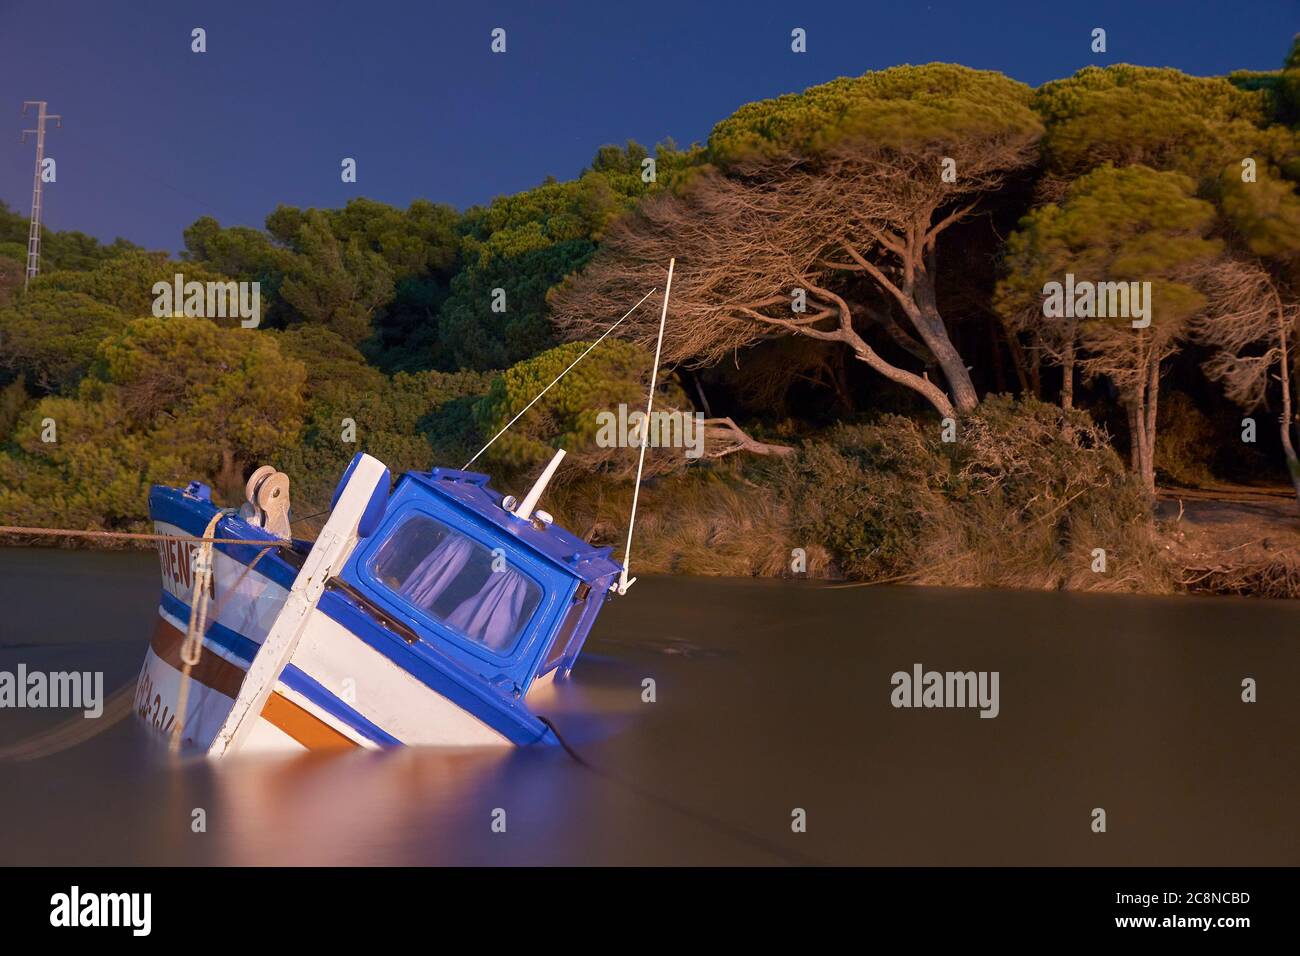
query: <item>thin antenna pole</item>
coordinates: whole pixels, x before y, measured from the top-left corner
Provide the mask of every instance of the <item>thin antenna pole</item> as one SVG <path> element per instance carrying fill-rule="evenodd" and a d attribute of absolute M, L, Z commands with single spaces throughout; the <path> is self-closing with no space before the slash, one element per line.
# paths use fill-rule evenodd
<path fill-rule="evenodd" d="M 30 222 L 27 260 L 24 283 L 24 291 L 39 271 L 42 201 L 42 166 L 44 155 L 45 128 L 47 120 L 53 120 L 57 127 L 61 128 L 61 116 L 46 113 L 47 101 L 24 101 L 23 114 L 27 113 L 28 107 L 35 105 L 37 109 L 37 125 L 35 130 L 23 130 L 19 142 L 25 144 L 27 135 L 32 134 L 36 135 L 36 153 L 31 216 Z"/>
<path fill-rule="evenodd" d="M 637 472 L 622 570 L 617 592 L 624 595 L 635 579 L 628 580 L 634 526 L 638 503 L 644 463 L 649 434 L 654 393 L 656 387 L 675 261 L 674 256 L 670 261 L 661 314 L 661 318 L 647 403 L 646 416 L 642 426 L 641 440 Z"/>
<path fill-rule="evenodd" d="M 524 414 L 552 387 L 581 361 L 588 354 L 643 303 L 658 288 L 653 288 L 608 329 L 549 384 L 543 389 L 517 414 L 502 428 L 463 466 L 462 470 L 466 469 Z"/>

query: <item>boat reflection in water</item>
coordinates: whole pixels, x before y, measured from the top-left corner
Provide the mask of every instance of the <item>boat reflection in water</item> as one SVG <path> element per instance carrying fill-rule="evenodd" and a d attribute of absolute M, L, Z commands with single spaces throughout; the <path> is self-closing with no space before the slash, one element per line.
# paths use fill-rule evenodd
<path fill-rule="evenodd" d="M 190 828 L 178 827 L 171 851 L 182 857 L 194 852 L 194 810 L 202 809 L 211 862 L 232 865 L 313 865 L 385 862 L 389 864 L 550 862 L 572 851 L 575 864 L 583 860 L 583 839 L 556 839 L 557 821 L 569 821 L 561 828 L 621 813 L 624 826 L 636 797 L 619 783 L 585 767 L 559 747 L 508 748 L 490 747 L 418 747 L 242 756 L 238 761 L 215 761 L 182 756 L 167 782 L 171 791 L 160 813 L 178 823 L 189 819 Z M 641 705 L 633 675 L 615 663 L 592 662 L 598 683 L 549 685 L 532 703 L 560 727 L 566 742 L 577 751 L 620 733 Z"/>

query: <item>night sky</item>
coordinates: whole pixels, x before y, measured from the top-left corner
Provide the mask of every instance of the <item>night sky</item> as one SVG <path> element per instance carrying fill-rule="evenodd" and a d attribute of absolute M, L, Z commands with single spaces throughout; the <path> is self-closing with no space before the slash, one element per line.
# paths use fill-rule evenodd
<path fill-rule="evenodd" d="M 34 145 L 18 144 L 23 99 L 46 99 L 66 124 L 48 136 L 47 153 L 58 162 L 58 183 L 46 189 L 46 225 L 81 230 L 108 241 L 119 235 L 151 248 L 177 250 L 184 227 L 203 214 L 231 224 L 259 226 L 276 204 L 337 207 L 358 194 L 403 206 L 419 196 L 464 207 L 536 185 L 548 175 L 572 179 L 602 144 L 634 138 L 648 146 L 670 135 L 681 145 L 705 139 L 713 125 L 743 103 L 893 64 L 946 61 L 999 70 L 1034 86 L 1087 65 L 1125 62 L 1178 68 L 1199 75 L 1278 68 L 1300 23 L 1298 0 L 1219 2 L 1008 0 L 1001 2 L 796 2 L 442 3 L 143 0 L 0 0 L 0 198 L 25 215 L 29 210 Z M 340 182 L 340 161 L 348 155 L 358 160 L 358 184 Z M 1090 53 L 1090 30 L 1107 29 L 1108 54 Z M 208 53 L 190 53 L 190 29 L 206 28 Z M 789 52 L 793 27 L 808 31 L 808 53 Z M 508 53 L 490 53 L 490 31 L 506 28 Z"/>

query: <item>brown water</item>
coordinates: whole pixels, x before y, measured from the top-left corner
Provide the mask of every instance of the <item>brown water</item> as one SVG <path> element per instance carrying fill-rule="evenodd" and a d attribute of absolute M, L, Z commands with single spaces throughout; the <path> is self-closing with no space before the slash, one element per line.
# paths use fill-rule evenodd
<path fill-rule="evenodd" d="M 1289 602 L 1193 597 L 1159 598 L 901 588 L 828 589 L 820 584 L 647 578 L 607 608 L 568 687 L 542 708 L 591 767 L 554 748 L 483 754 L 403 751 L 288 760 L 169 763 L 130 717 L 85 742 L 41 759 L 0 764 L 0 862 L 47 864 L 172 863 L 431 863 L 1292 864 L 1300 863 L 1300 606 Z M 0 549 L 0 669 L 104 670 L 106 692 L 134 681 L 157 606 L 157 561 L 151 555 Z M 919 662 L 928 669 L 999 671 L 1000 716 L 981 720 L 975 710 L 892 708 L 890 676 Z M 0 748 L 68 720 L 68 711 L 0 710 Z M 1258 703 L 1240 702 L 1242 678 L 1258 680 Z M 1089 829 L 1095 807 L 1106 808 L 1107 833 Z M 807 833 L 791 832 L 793 809 L 807 811 Z M 657 702 L 642 703 L 642 679 L 655 679 Z M 491 831 L 497 808 L 506 811 L 506 833 Z M 206 814 L 206 833 L 190 827 L 196 807 Z"/>

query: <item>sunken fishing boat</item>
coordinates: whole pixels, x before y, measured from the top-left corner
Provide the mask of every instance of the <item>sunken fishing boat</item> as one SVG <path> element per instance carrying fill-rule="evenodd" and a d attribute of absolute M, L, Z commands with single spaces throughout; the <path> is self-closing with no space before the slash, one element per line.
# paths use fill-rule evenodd
<path fill-rule="evenodd" d="M 157 622 L 137 689 L 137 711 L 164 735 L 174 733 L 176 714 L 184 707 L 182 746 L 220 755 L 226 752 L 421 745 L 529 744 L 552 733 L 529 709 L 530 696 L 545 682 L 566 678 L 622 569 L 608 547 L 594 548 L 557 525 L 535 504 L 552 468 L 522 503 L 492 490 L 485 474 L 446 469 L 404 474 L 390 493 L 388 468 L 370 455 L 357 454 L 339 485 L 330 519 L 314 543 L 282 540 L 256 513 L 225 513 L 213 503 L 209 487 L 195 482 L 183 489 L 154 486 L 149 508 L 158 533 L 163 586 Z M 201 649 L 194 647 L 190 614 L 197 614 L 195 584 L 202 577 L 197 601 L 216 613 L 204 626 Z M 215 544 L 206 560 L 192 537 L 249 541 Z"/>
<path fill-rule="evenodd" d="M 292 538 L 287 476 L 268 465 L 251 474 L 240 509 L 219 508 L 208 485 L 195 481 L 182 488 L 155 485 L 149 495 L 162 578 L 158 617 L 135 692 L 135 711 L 176 752 L 222 757 L 235 754 L 419 745 L 449 747 L 514 746 L 560 743 L 551 724 L 533 708 L 543 687 L 567 680 L 605 602 L 635 582 L 626 574 L 638 495 L 634 496 L 623 563 L 560 526 L 538 505 L 566 452 L 559 449 L 522 499 L 493 490 L 485 473 L 447 468 L 407 472 L 393 482 L 388 467 L 371 455 L 357 452 L 337 485 L 327 520 L 313 542 Z M 660 347 L 672 274 L 671 262 L 660 322 Z M 642 437 L 637 474 L 638 493 L 647 443 Z M 652 375 L 647 420 L 655 395 Z"/>

